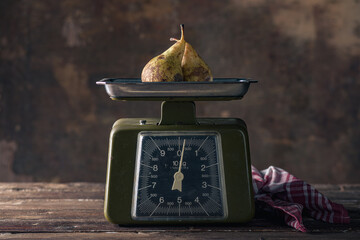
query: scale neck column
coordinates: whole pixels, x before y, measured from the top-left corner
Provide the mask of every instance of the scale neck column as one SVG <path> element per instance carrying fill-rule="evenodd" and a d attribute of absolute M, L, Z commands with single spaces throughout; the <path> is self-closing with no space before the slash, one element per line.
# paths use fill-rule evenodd
<path fill-rule="evenodd" d="M 198 124 L 196 118 L 196 110 L 195 103 L 191 101 L 163 101 L 161 107 L 161 119 L 159 123 L 159 125 L 194 125 Z"/>

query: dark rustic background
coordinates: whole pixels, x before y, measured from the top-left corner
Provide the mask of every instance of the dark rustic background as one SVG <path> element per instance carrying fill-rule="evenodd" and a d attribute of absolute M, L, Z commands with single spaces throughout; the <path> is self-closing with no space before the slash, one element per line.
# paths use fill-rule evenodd
<path fill-rule="evenodd" d="M 179 37 L 179 24 L 184 23 L 186 27 L 186 40 L 190 42 L 209 65 L 215 77 L 250 77 L 261 82 L 252 86 L 243 100 L 226 102 L 202 102 L 197 104 L 198 116 L 241 117 L 247 122 L 250 136 L 252 160 L 253 164 L 260 169 L 272 165 L 281 167 L 311 183 L 359 183 L 360 153 L 360 0 L 267 1 L 263 0 L 229 1 L 113 1 L 85 1 L 0 0 L 0 181 L 105 181 L 108 141 L 111 125 L 119 117 L 155 117 L 160 115 L 160 102 L 115 102 L 110 100 L 102 87 L 95 85 L 96 81 L 104 77 L 140 77 L 141 71 L 146 62 L 170 46 L 169 37 Z"/>

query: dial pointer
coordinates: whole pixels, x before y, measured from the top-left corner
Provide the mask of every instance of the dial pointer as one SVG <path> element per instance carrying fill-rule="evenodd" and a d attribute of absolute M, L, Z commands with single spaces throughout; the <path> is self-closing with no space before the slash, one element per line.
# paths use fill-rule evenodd
<path fill-rule="evenodd" d="M 173 177 L 174 177 L 174 181 L 172 186 L 172 190 L 180 190 L 178 191 L 182 192 L 182 181 L 184 177 L 183 173 L 181 171 L 183 161 L 183 157 L 184 153 L 185 145 L 186 140 L 184 139 L 181 155 L 180 161 L 179 164 L 179 168 L 177 172 L 176 171 Z"/>

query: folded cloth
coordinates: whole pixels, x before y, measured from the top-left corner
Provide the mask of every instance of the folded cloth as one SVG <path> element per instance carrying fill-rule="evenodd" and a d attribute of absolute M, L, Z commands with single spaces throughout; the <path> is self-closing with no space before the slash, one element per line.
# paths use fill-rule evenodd
<path fill-rule="evenodd" d="M 303 208 L 305 213 L 315 219 L 331 223 L 350 223 L 350 218 L 346 209 L 341 204 L 337 204 L 331 201 L 313 187 L 301 180 L 295 177 L 283 169 L 271 166 L 264 170 L 260 171 L 252 166 L 252 171 L 254 194 L 256 208 L 265 211 L 269 211 L 278 214 L 283 217 L 286 224 L 302 232 L 306 232 L 305 226 L 303 225 L 302 216 Z"/>

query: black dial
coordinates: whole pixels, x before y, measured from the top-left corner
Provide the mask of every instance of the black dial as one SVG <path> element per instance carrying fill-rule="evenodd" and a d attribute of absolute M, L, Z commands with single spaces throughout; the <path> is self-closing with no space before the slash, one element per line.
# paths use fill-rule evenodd
<path fill-rule="evenodd" d="M 216 219 L 223 218 L 227 216 L 225 193 L 225 185 L 223 173 L 221 146 L 219 134 L 215 132 L 200 132 L 141 132 L 139 135 L 136 162 L 136 166 L 132 213 L 132 218 L 141 220 L 186 219 Z"/>

